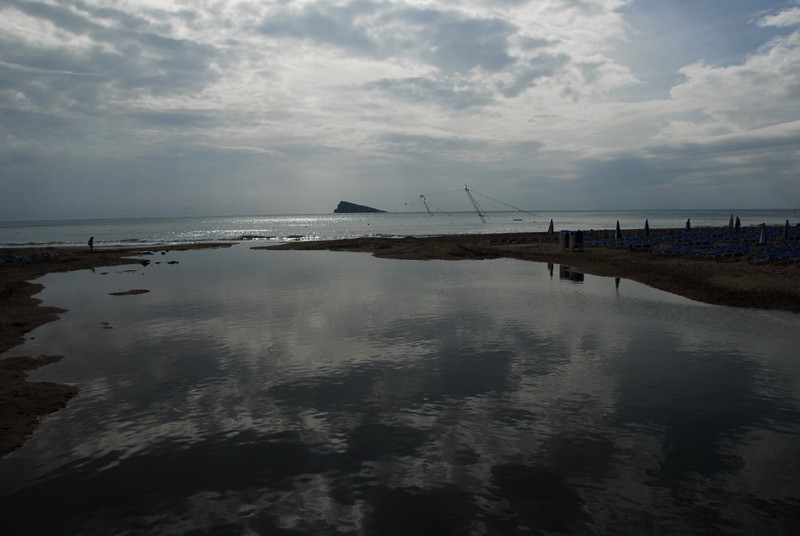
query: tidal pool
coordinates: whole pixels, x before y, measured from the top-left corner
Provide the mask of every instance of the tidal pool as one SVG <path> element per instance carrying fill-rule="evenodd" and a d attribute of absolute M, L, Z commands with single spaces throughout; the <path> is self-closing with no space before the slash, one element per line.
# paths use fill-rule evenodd
<path fill-rule="evenodd" d="M 63 354 L 66 358 L 33 374 L 31 378 L 75 384 L 82 390 L 66 409 L 47 417 L 26 445 L 0 462 L 0 517 L 6 534 L 540 534 L 544 533 L 609 534 L 788 534 L 796 531 L 800 501 L 800 315 L 705 305 L 627 281 L 579 275 L 565 267 L 511 260 L 457 261 L 394 261 L 353 253 L 251 250 L 241 245 L 228 249 L 176 252 L 150 257 L 160 264 L 46 275 L 43 302 L 70 310 L 60 320 L 35 330 L 30 340 L 5 355 Z M 150 291 L 133 295 L 110 295 L 135 289 Z"/>

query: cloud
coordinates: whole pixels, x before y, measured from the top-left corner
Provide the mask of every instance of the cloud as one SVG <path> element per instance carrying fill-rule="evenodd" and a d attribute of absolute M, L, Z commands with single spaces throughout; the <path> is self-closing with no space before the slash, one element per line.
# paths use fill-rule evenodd
<path fill-rule="evenodd" d="M 250 153 L 258 155 L 266 155 L 279 157 L 284 155 L 281 152 L 273 149 L 262 147 L 250 146 L 242 145 L 234 146 L 216 145 L 204 144 L 209 150 L 239 153 Z"/>
<path fill-rule="evenodd" d="M 380 138 L 381 145 L 386 153 L 391 154 L 402 159 L 411 158 L 416 161 L 456 161 L 463 162 L 480 160 L 482 155 L 486 153 L 490 145 L 486 140 L 461 138 L 449 138 L 391 133 L 387 133 Z"/>
<path fill-rule="evenodd" d="M 569 57 L 563 54 L 557 55 L 553 55 L 545 53 L 534 57 L 526 61 L 519 62 L 519 65 L 511 78 L 507 83 L 502 81 L 498 82 L 498 87 L 505 98 L 513 98 L 517 97 L 524 91 L 532 86 L 538 79 L 548 77 L 553 77 L 559 69 L 565 68 L 569 61 Z"/>
<path fill-rule="evenodd" d="M 191 128 L 212 127 L 217 125 L 221 122 L 216 118 L 216 114 L 207 111 L 189 110 L 148 110 L 138 111 L 131 114 L 131 118 L 143 126 L 154 128 L 173 128 L 182 129 Z"/>
<path fill-rule="evenodd" d="M 701 142 L 688 142 L 648 146 L 640 150 L 622 151 L 601 157 L 582 158 L 578 162 L 579 177 L 573 184 L 581 186 L 578 195 L 603 199 L 603 206 L 610 209 L 644 204 L 649 201 L 653 208 L 670 208 L 677 206 L 692 208 L 703 208 L 712 204 L 717 208 L 742 206 L 743 200 L 748 199 L 754 207 L 782 206 L 787 199 L 800 199 L 800 191 L 794 166 L 800 159 L 800 122 L 795 122 L 790 129 L 765 129 L 761 132 L 723 136 Z"/>
<path fill-rule="evenodd" d="M 38 2 L 13 2 L 3 10 L 4 15 L 9 12 L 17 31 L 0 39 L 3 63 L 14 74 L 6 78 L 6 86 L 25 96 L 29 107 L 87 114 L 108 113 L 111 107 L 149 95 L 171 95 L 197 92 L 219 78 L 216 69 L 217 54 L 215 47 L 188 39 L 159 34 L 160 24 L 141 17 L 79 3 L 76 7 Z"/>
<path fill-rule="evenodd" d="M 468 176 L 475 190 L 513 197 L 522 205 L 589 209 L 601 199 L 573 195 L 574 189 L 593 190 L 609 204 L 620 198 L 607 189 L 624 186 L 621 177 L 650 176 L 666 191 L 673 187 L 705 195 L 717 185 L 721 192 L 745 169 L 762 176 L 784 177 L 797 167 L 795 152 L 782 142 L 793 136 L 799 86 L 797 3 L 748 1 L 729 8 L 710 23 L 703 5 L 644 4 L 625 0 L 493 1 L 488 0 L 376 2 L 365 0 L 271 2 L 120 3 L 110 7 L 98 1 L 10 0 L 0 5 L 0 187 L 21 180 L 46 182 L 53 197 L 25 207 L 1 194 L 0 209 L 14 207 L 17 214 L 57 205 L 60 194 L 82 190 L 87 206 L 118 206 L 111 193 L 118 180 L 151 187 L 137 161 L 162 182 L 151 194 L 153 204 L 193 183 L 185 204 L 207 207 L 220 190 L 217 181 L 230 181 L 263 191 L 292 197 L 291 185 L 315 195 L 316 210 L 326 211 L 336 191 L 369 188 L 379 194 L 416 190 L 419 180 L 436 181 L 435 190 L 448 190 Z M 741 141 L 739 158 L 708 156 L 734 137 Z M 782 170 L 763 157 L 780 147 Z M 658 154 L 671 150 L 688 161 L 686 167 Z M 679 194 L 658 196 L 684 204 Z M 112 168 L 114 178 L 96 175 Z M 639 195 L 635 203 L 653 203 Z"/>
<path fill-rule="evenodd" d="M 399 79 L 384 79 L 365 84 L 363 89 L 369 91 L 379 91 L 391 98 L 396 98 L 407 102 L 420 103 L 429 103 L 457 110 L 476 107 L 481 107 L 491 104 L 494 99 L 494 95 L 489 88 L 473 86 L 459 87 L 457 79 L 435 79 L 420 77 Z"/>
<path fill-rule="evenodd" d="M 686 81 L 674 86 L 671 91 L 671 97 L 685 108 L 701 109 L 721 128 L 728 131 L 741 131 L 800 119 L 800 109 L 797 104 L 800 93 L 800 33 L 795 32 L 788 36 L 775 39 L 753 54 L 742 64 L 722 67 L 710 65 L 700 62 L 683 68 L 680 72 L 686 77 Z"/>
<path fill-rule="evenodd" d="M 793 7 L 782 11 L 774 15 L 766 16 L 759 20 L 758 25 L 762 26 L 788 27 L 800 25 L 800 7 Z"/>
<path fill-rule="evenodd" d="M 258 30 L 268 36 L 280 38 L 286 37 L 301 40 L 308 40 L 320 45 L 337 47 L 347 51 L 363 54 L 375 54 L 379 48 L 378 42 L 370 35 L 366 25 L 359 22 L 364 18 L 374 13 L 379 7 L 367 2 L 354 2 L 343 5 L 320 3 L 310 3 L 297 10 L 276 8 L 267 13 Z"/>
<path fill-rule="evenodd" d="M 310 3 L 297 10 L 274 9 L 265 15 L 258 31 L 269 37 L 294 39 L 337 48 L 343 53 L 352 53 L 377 59 L 412 57 L 448 72 L 466 72 L 475 68 L 496 71 L 510 64 L 514 60 L 508 53 L 508 38 L 516 31 L 512 24 L 496 18 L 471 17 L 453 9 L 418 8 L 403 4 L 377 3 L 355 1 L 342 4 Z"/>
<path fill-rule="evenodd" d="M 466 73 L 473 69 L 481 69 L 488 72 L 497 72 L 512 64 L 514 60 L 509 53 L 509 39 L 517 29 L 506 21 L 490 18 L 481 19 L 464 17 L 454 13 L 422 11 L 415 11 L 410 13 L 400 13 L 400 19 L 408 21 L 412 26 L 412 31 L 418 44 L 420 57 L 429 64 L 449 72 Z"/>

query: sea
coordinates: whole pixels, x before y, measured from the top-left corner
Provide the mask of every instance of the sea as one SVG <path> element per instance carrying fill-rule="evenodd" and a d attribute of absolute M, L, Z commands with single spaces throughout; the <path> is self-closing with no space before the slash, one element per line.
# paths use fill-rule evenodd
<path fill-rule="evenodd" d="M 485 224 L 474 214 L 453 216 L 452 229 L 429 215 L 379 215 L 100 221 L 27 224 L 3 228 L 3 243 L 84 244 L 88 234 L 105 245 L 227 240 L 231 247 L 183 251 L 161 247 L 140 258 L 148 263 L 49 274 L 39 279 L 42 304 L 66 309 L 59 319 L 29 332 L 25 342 L 2 355 L 61 355 L 64 359 L 30 373 L 29 380 L 75 384 L 81 391 L 65 408 L 45 417 L 24 445 L 0 460 L 0 531 L 10 535 L 273 535 L 465 535 L 612 534 L 616 535 L 797 534 L 800 518 L 800 316 L 791 313 L 703 304 L 628 280 L 584 275 L 570 266 L 506 259 L 449 261 L 382 260 L 365 253 L 252 249 L 284 239 L 511 230 L 536 231 L 549 224 L 549 213 L 534 221 L 495 217 Z M 644 218 L 657 227 L 727 224 L 729 213 L 696 211 L 685 213 L 553 213 L 556 228 L 642 227 Z M 792 217 L 787 211 L 739 212 L 743 224 L 779 223 Z"/>
<path fill-rule="evenodd" d="M 518 211 L 484 213 L 482 218 L 476 212 L 386 213 L 303 215 L 283 215 L 105 219 L 18 221 L 0 222 L 0 248 L 86 245 L 89 237 L 94 237 L 94 244 L 99 247 L 142 246 L 166 245 L 199 242 L 230 242 L 235 241 L 278 242 L 290 240 L 323 240 L 372 236 L 392 237 L 481 233 L 540 232 L 547 230 L 552 219 L 555 230 L 614 230 L 618 221 L 622 228 L 643 228 L 646 220 L 653 228 L 683 228 L 688 220 L 693 227 L 718 227 L 728 225 L 731 217 L 739 217 L 743 226 L 768 225 L 782 225 L 788 220 L 793 226 L 800 221 L 800 210 L 750 210 L 557 211 L 528 212 Z"/>

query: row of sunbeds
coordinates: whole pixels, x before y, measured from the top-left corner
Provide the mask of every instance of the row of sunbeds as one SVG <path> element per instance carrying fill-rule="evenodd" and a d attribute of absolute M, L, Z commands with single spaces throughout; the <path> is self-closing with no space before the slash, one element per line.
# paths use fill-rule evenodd
<path fill-rule="evenodd" d="M 800 230 L 796 227 L 773 226 L 765 227 L 763 239 L 761 225 L 734 230 L 726 228 L 707 228 L 689 229 L 682 231 L 655 231 L 646 235 L 642 232 L 634 234 L 627 234 L 620 238 L 614 236 L 608 237 L 592 231 L 586 233 L 585 246 L 624 248 L 649 252 L 659 255 L 687 256 L 711 258 L 723 260 L 745 259 L 755 262 L 784 261 L 800 262 Z"/>
<path fill-rule="evenodd" d="M 0 254 L 0 265 L 20 265 L 44 262 L 58 259 L 58 252 L 44 252 L 42 253 L 33 253 L 26 255 L 12 254 L 10 253 Z"/>

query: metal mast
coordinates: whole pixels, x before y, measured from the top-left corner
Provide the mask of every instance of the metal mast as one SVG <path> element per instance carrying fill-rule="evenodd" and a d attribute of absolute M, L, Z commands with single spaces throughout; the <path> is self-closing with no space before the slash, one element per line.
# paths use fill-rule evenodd
<path fill-rule="evenodd" d="M 469 189 L 465 182 L 465 191 L 468 197 L 476 211 L 482 222 L 482 223 L 486 223 L 486 219 L 484 211 L 477 201 L 475 199 Z"/>
<path fill-rule="evenodd" d="M 421 199 L 426 209 L 428 214 L 432 217 L 433 215 L 429 208 L 427 204 L 426 199 L 424 195 L 420 195 L 420 199 Z"/>

